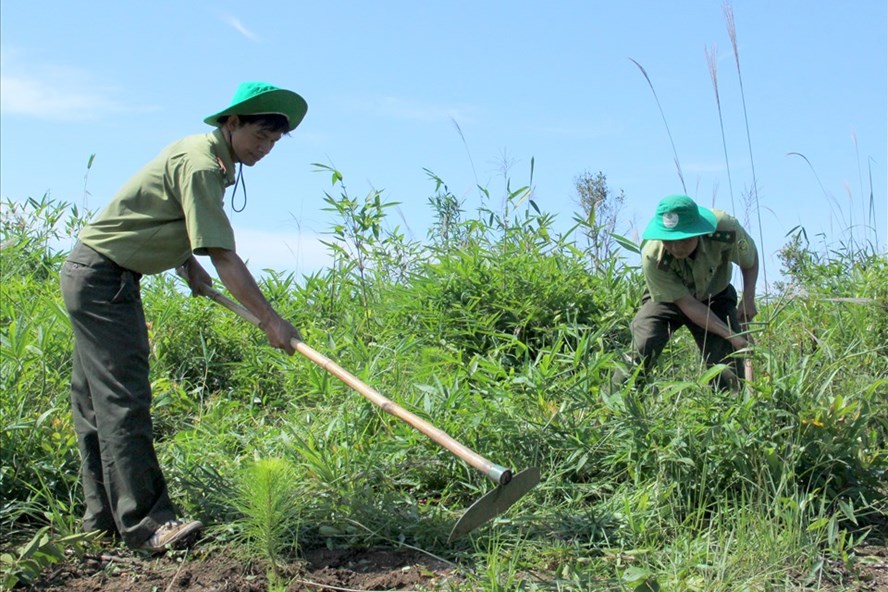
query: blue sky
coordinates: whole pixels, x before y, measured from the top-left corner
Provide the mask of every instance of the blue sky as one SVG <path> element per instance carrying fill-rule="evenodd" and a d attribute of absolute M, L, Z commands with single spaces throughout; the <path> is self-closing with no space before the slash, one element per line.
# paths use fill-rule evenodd
<path fill-rule="evenodd" d="M 322 202 L 330 177 L 314 171 L 313 161 L 337 167 L 355 198 L 379 188 L 386 200 L 402 202 L 388 222 L 423 240 L 433 214 L 427 203 L 435 188 L 423 169 L 435 171 L 470 212 L 481 204 L 477 184 L 487 187 L 497 207 L 509 176 L 513 188 L 526 184 L 534 158 L 533 199 L 566 229 L 578 208 L 573 179 L 584 171 L 605 173 L 612 190 L 627 194 L 617 231 L 631 237 L 642 229 L 662 196 L 682 192 L 670 139 L 650 87 L 630 58 L 644 67 L 653 83 L 674 141 L 688 193 L 704 205 L 720 207 L 750 221 L 750 232 L 762 244 L 769 280 L 780 272 L 774 255 L 791 229 L 801 224 L 815 243 L 836 245 L 851 238 L 888 244 L 886 190 L 888 116 L 888 17 L 884 0 L 841 2 L 785 0 L 737 0 L 732 4 L 752 149 L 722 0 L 590 2 L 445 2 L 155 1 L 148 3 L 7 0 L 1 6 L 0 196 L 19 200 L 49 193 L 56 199 L 100 210 L 123 182 L 167 144 L 187 134 L 209 131 L 202 118 L 227 106 L 239 81 L 262 80 L 300 92 L 310 105 L 305 122 L 256 167 L 245 170 L 249 202 L 244 213 L 232 213 L 239 249 L 255 272 L 266 267 L 306 274 L 328 262 L 318 241 L 333 223 Z M 714 55 L 725 134 L 724 144 L 707 53 Z M 871 175 L 876 229 L 859 226 L 868 221 Z M 743 205 L 753 186 L 754 169 L 759 211 Z M 97 155 L 85 184 L 86 164 L 91 154 Z"/>

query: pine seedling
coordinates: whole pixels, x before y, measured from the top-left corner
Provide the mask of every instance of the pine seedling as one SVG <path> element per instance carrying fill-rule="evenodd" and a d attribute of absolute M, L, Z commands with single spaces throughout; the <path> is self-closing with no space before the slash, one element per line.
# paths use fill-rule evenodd
<path fill-rule="evenodd" d="M 242 517 L 235 522 L 239 530 L 238 540 L 250 554 L 257 555 L 268 562 L 273 569 L 285 559 L 286 550 L 297 547 L 299 516 L 297 502 L 298 491 L 293 486 L 295 476 L 292 468 L 285 460 L 273 458 L 259 460 L 247 467 L 239 474 L 233 498 L 233 505 Z"/>

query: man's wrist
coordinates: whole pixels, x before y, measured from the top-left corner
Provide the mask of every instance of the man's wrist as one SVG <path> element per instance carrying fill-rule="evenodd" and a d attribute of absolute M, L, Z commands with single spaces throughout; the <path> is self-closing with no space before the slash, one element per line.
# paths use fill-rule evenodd
<path fill-rule="evenodd" d="M 270 326 L 274 322 L 277 315 L 273 310 L 268 311 L 260 317 L 259 327 L 263 329 L 263 330 Z"/>

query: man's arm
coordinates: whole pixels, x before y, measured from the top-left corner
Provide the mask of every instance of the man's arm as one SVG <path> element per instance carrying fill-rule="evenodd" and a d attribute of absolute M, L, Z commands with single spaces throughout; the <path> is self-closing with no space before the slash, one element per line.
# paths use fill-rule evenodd
<path fill-rule="evenodd" d="M 741 268 L 741 272 L 743 284 L 743 290 L 741 299 L 738 308 L 738 319 L 742 327 L 756 316 L 757 312 L 755 301 L 756 284 L 759 270 L 758 256 L 756 252 L 752 265 L 746 268 Z"/>
<path fill-rule="evenodd" d="M 689 319 L 695 324 L 708 332 L 724 338 L 731 343 L 735 350 L 741 349 L 748 346 L 746 339 L 733 333 L 726 324 L 713 314 L 707 306 L 694 298 L 693 296 L 688 295 L 679 299 L 674 302 Z"/>
<path fill-rule="evenodd" d="M 271 346 L 284 350 L 291 356 L 295 351 L 291 343 L 292 339 L 302 340 L 300 333 L 293 325 L 281 317 L 267 301 L 243 261 L 234 251 L 218 248 L 208 248 L 208 253 L 222 283 L 234 297 L 239 302 L 260 320 L 260 326 L 266 333 Z M 193 256 L 187 261 L 185 266 L 192 289 L 200 282 L 210 284 L 209 277 Z"/>
<path fill-rule="evenodd" d="M 212 278 L 200 264 L 195 256 L 191 255 L 184 263 L 181 267 L 184 271 L 190 287 L 192 291 L 192 296 L 197 297 L 201 296 L 200 288 L 204 285 L 212 285 Z"/>

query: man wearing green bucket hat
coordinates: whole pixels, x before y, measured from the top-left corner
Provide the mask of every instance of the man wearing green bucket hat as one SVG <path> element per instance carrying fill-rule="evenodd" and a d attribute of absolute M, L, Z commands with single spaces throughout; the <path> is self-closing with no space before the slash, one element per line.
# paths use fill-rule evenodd
<path fill-rule="evenodd" d="M 242 181 L 240 169 L 235 178 L 235 166 L 252 166 L 269 153 L 277 141 L 300 125 L 308 106 L 299 94 L 260 81 L 240 84 L 230 105 L 204 120 L 216 128 L 213 132 L 188 136 L 166 147 L 123 186 L 96 219 L 84 227 L 61 272 L 62 294 L 72 323 L 74 346 L 71 392 L 72 410 L 82 464 L 81 476 L 86 508 L 82 528 L 123 540 L 128 546 L 154 553 L 193 542 L 203 525 L 199 521 L 178 519 L 154 450 L 149 375 L 149 343 L 139 284 L 140 276 L 182 267 L 195 296 L 199 287 L 212 281 L 196 256 L 208 256 L 229 293 L 260 319 L 270 345 L 294 354 L 291 340 L 301 338 L 297 329 L 270 306 L 237 251 L 232 227 L 223 207 L 225 189 Z"/>
<path fill-rule="evenodd" d="M 756 315 L 755 292 L 758 273 L 758 256 L 754 242 L 735 218 L 722 211 L 700 207 L 687 195 L 672 195 L 661 200 L 654 216 L 643 233 L 642 268 L 646 286 L 641 305 L 631 324 L 633 347 L 642 360 L 644 371 L 650 369 L 674 332 L 682 326 L 688 327 L 708 364 L 728 363 L 729 367 L 719 378 L 719 385 L 736 388 L 739 384 L 738 377 L 744 375 L 741 360 L 729 358 L 733 352 L 748 347 L 748 342 L 739 329 Z M 743 283 L 742 298 L 738 304 L 737 292 L 731 283 L 734 263 L 740 267 Z"/>

